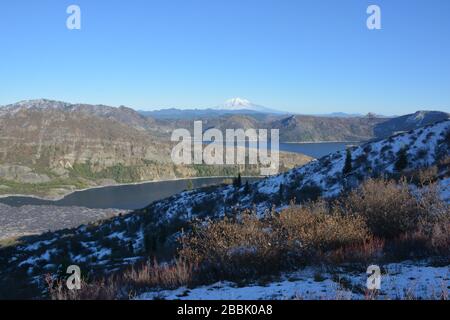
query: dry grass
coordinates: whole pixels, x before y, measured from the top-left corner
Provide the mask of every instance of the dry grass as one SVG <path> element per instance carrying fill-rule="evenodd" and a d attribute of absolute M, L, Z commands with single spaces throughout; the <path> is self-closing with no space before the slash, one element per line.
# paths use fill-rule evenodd
<path fill-rule="evenodd" d="M 122 282 L 135 289 L 140 288 L 155 288 L 155 287 L 167 289 L 172 289 L 191 284 L 194 282 L 194 275 L 196 268 L 193 264 L 189 264 L 181 260 L 177 260 L 173 263 L 169 264 L 160 264 L 155 260 L 152 264 L 148 263 L 141 267 L 134 267 L 123 274 Z"/>
<path fill-rule="evenodd" d="M 186 263 L 180 260 L 177 260 L 172 263 L 159 264 L 155 261 L 142 266 L 133 268 L 106 278 L 103 278 L 89 282 L 82 280 L 80 290 L 69 290 L 64 281 L 54 279 L 49 274 L 44 278 L 47 284 L 49 297 L 53 300 L 111 300 L 126 299 L 134 297 L 139 292 L 150 288 L 173 289 L 182 286 L 189 285 L 194 283 L 195 266 Z"/>
<path fill-rule="evenodd" d="M 117 300 L 119 296 L 121 282 L 113 279 L 104 279 L 90 283 L 82 280 L 80 290 L 71 290 L 67 289 L 65 281 L 59 280 L 55 280 L 52 276 L 48 275 L 45 278 L 48 288 L 48 292 L 50 299 L 55 300 Z"/>
<path fill-rule="evenodd" d="M 381 259 L 383 257 L 385 245 L 385 241 L 383 239 L 373 238 L 369 238 L 362 243 L 357 243 L 341 247 L 321 255 L 318 260 L 323 263 L 333 264 L 338 265 L 338 264 L 361 263 L 367 265 Z"/>

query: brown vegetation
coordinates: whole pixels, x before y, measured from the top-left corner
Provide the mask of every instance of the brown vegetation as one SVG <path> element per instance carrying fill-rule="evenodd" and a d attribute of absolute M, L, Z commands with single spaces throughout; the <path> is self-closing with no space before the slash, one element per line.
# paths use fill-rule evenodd
<path fill-rule="evenodd" d="M 272 212 L 264 217 L 258 217 L 254 212 L 245 212 L 233 217 L 215 221 L 208 220 L 194 223 L 191 230 L 180 237 L 181 246 L 176 260 L 171 264 L 160 265 L 156 262 L 124 272 L 120 276 L 97 282 L 97 288 L 87 284 L 76 297 L 61 291 L 60 286 L 51 285 L 50 296 L 55 299 L 90 298 L 108 298 L 111 292 L 115 292 L 115 297 L 125 297 L 131 293 L 150 288 L 172 288 L 227 279 L 237 281 L 244 279 L 248 281 L 263 276 L 275 275 L 282 271 L 287 271 L 303 265 L 320 264 L 365 263 L 428 256 L 438 256 L 448 260 L 450 256 L 450 207 L 439 199 L 437 190 L 432 183 L 417 191 L 412 191 L 404 180 L 397 182 L 383 179 L 366 181 L 357 189 L 342 197 L 331 202 L 320 200 L 299 206 L 293 204 L 279 213 Z"/>

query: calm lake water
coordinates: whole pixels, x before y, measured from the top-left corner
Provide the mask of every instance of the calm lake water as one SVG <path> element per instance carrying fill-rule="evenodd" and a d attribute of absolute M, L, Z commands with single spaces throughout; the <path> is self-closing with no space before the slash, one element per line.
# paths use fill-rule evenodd
<path fill-rule="evenodd" d="M 192 188 L 198 188 L 222 184 L 226 178 L 200 178 L 198 179 L 188 179 L 137 184 L 104 187 L 79 191 L 73 193 L 58 201 L 43 200 L 30 197 L 12 196 L 13 197 L 0 198 L 0 202 L 12 206 L 35 205 L 79 206 L 90 208 L 112 208 L 132 210 L 142 208 L 155 201 L 163 199 L 188 189 L 189 181 L 192 181 Z M 353 143 L 336 142 L 329 143 L 280 143 L 280 150 L 285 151 L 305 154 L 315 158 L 320 158 L 328 154 L 341 150 L 345 150 L 348 145 Z M 258 178 L 243 179 L 243 180 L 256 181 Z"/>
<path fill-rule="evenodd" d="M 38 199 L 37 198 L 16 196 L 0 198 L 0 202 L 12 206 L 35 205 L 77 206 L 92 208 L 100 208 L 104 209 L 111 208 L 132 210 L 142 208 L 155 201 L 163 199 L 186 190 L 189 188 L 189 181 L 192 181 L 192 188 L 198 188 L 216 185 L 220 185 L 231 178 L 208 178 L 188 179 L 125 185 L 113 186 L 89 189 L 72 193 L 60 200 L 55 201 Z M 248 180 L 250 182 L 255 181 L 259 178 L 242 178 L 244 182 Z"/>
<path fill-rule="evenodd" d="M 310 156 L 317 159 L 321 158 L 331 153 L 338 151 L 345 150 L 349 146 L 359 144 L 352 142 L 326 142 L 322 143 L 280 143 L 279 149 L 282 151 L 300 153 Z"/>

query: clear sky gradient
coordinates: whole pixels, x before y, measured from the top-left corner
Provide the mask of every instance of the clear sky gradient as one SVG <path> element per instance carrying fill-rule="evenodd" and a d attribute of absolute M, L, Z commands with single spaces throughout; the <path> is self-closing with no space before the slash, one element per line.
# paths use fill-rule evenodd
<path fill-rule="evenodd" d="M 241 97 L 265 106 L 293 112 L 317 114 L 339 111 L 351 113 L 375 112 L 388 115 L 409 113 L 420 109 L 450 111 L 450 1 L 446 0 L 204 0 L 71 0 L 5 0 L 0 3 L 0 105 L 27 99 L 42 98 L 118 106 L 126 105 L 136 109 L 155 109 L 168 107 L 201 108 L 216 106 L 233 97 Z M 366 10 L 369 4 L 378 4 L 382 11 L 382 30 L 372 32 L 366 28 Z M 80 5 L 82 14 L 82 30 L 66 29 L 66 8 L 72 4 Z"/>

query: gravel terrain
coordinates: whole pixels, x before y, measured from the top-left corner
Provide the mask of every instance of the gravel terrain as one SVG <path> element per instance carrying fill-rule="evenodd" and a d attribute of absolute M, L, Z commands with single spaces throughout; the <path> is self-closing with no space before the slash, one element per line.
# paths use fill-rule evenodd
<path fill-rule="evenodd" d="M 91 209 L 80 207 L 39 206 L 31 206 L 13 207 L 0 203 L 0 240 L 27 235 L 39 234 L 48 231 L 54 231 L 66 228 L 73 228 L 91 222 L 119 215 L 129 213 L 125 210 L 109 209 Z"/>

